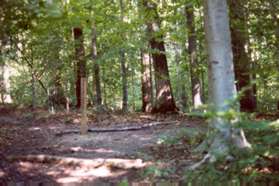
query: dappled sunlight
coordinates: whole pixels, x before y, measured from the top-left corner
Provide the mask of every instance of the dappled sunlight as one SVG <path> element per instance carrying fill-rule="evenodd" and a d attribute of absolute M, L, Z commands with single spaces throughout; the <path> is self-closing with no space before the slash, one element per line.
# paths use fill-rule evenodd
<path fill-rule="evenodd" d="M 86 135 L 80 135 L 79 132 L 75 133 L 66 133 L 63 135 L 57 135 L 57 133 L 69 130 L 75 130 L 76 126 L 72 121 L 64 115 L 52 115 L 46 118 L 26 122 L 25 117 L 19 118 L 15 126 L 3 125 L 2 131 L 8 131 L 13 138 L 7 138 L 9 141 L 3 151 L 5 162 L 4 167 L 9 169 L 3 169 L 0 175 L 0 179 L 5 181 L 11 178 L 15 180 L 27 180 L 32 179 L 44 183 L 49 180 L 55 183 L 61 183 L 66 184 L 90 182 L 90 183 L 102 180 L 120 180 L 124 177 L 131 177 L 138 174 L 147 167 L 154 164 L 154 160 L 146 156 L 142 157 L 143 151 L 151 147 L 163 133 L 173 130 L 174 125 L 168 125 L 173 123 L 173 117 L 158 116 L 147 114 L 135 114 L 123 116 L 113 115 L 107 118 L 107 114 L 96 120 L 92 117 L 90 121 L 91 129 L 102 132 L 90 132 Z M 136 128 L 135 130 L 105 132 L 101 129 Z M 111 123 L 104 125 L 103 118 Z M 135 158 L 146 158 L 149 162 Z M 96 124 L 95 122 L 100 120 L 101 122 Z M 64 122 L 70 120 L 69 124 Z M 0 167 L 2 162 L 0 160 Z"/>
<path fill-rule="evenodd" d="M 151 136 L 143 136 L 145 137 L 135 134 L 134 134 L 130 136 L 141 141 L 149 141 L 153 139 L 153 137 Z"/>
<path fill-rule="evenodd" d="M 159 90 L 159 91 L 157 95 L 157 98 L 166 97 L 168 100 L 171 99 L 170 88 L 169 86 L 165 85 Z"/>
<path fill-rule="evenodd" d="M 32 131 L 38 131 L 42 129 L 39 127 L 32 127 L 27 130 Z"/>
<path fill-rule="evenodd" d="M 0 178 L 5 176 L 5 172 L 4 171 L 0 170 Z"/>
<path fill-rule="evenodd" d="M 116 152 L 110 149 L 100 148 L 94 149 L 84 148 L 79 146 L 77 147 L 72 147 L 69 149 L 73 152 L 80 152 L 93 153 L 91 152 L 100 153 L 114 153 Z"/>
<path fill-rule="evenodd" d="M 19 169 L 20 171 L 24 172 L 28 172 L 32 169 L 37 168 L 39 167 L 37 165 L 30 162 L 20 162 L 18 163 Z"/>
<path fill-rule="evenodd" d="M 18 161 L 16 164 L 16 170 L 23 174 L 35 177 L 37 175 L 47 177 L 54 181 L 58 183 L 81 182 L 85 180 L 90 181 L 101 178 L 109 178 L 118 177 L 127 174 L 130 170 L 135 169 L 140 169 L 145 167 L 151 163 L 145 163 L 140 159 L 126 159 L 114 158 L 104 159 L 100 158 L 94 159 L 89 159 L 73 158 L 53 156 L 41 155 L 30 155 L 21 160 L 22 157 L 18 157 Z M 0 173 L 0 178 L 6 174 L 4 173 Z"/>

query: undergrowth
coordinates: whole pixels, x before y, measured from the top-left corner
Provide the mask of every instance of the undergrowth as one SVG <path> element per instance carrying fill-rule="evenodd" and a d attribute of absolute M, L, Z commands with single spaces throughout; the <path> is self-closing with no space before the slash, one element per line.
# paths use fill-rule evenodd
<path fill-rule="evenodd" d="M 262 182 L 279 181 L 279 120 L 271 122 L 272 121 L 256 121 L 252 119 L 243 114 L 237 113 L 231 113 L 234 114 L 238 114 L 239 120 L 234 127 L 238 127 L 243 129 L 248 140 L 251 143 L 252 147 L 251 151 L 247 154 L 244 155 L 237 152 L 236 151 L 232 159 L 222 159 L 214 163 L 208 163 L 202 166 L 196 170 L 190 170 L 186 171 L 186 177 L 188 181 L 198 180 L 201 182 L 205 181 L 205 183 L 209 181 L 213 183 L 215 182 L 226 181 L 238 183 L 245 182 Z M 225 113 L 226 117 L 231 114 Z"/>
<path fill-rule="evenodd" d="M 231 110 L 219 116 L 228 119 L 239 118 L 237 122 L 232 125 L 243 129 L 248 140 L 251 143 L 252 147 L 248 154 L 239 154 L 236 150 L 231 159 L 222 159 L 214 163 L 207 163 L 197 169 L 193 170 L 185 168 L 186 172 L 184 178 L 189 182 L 201 183 L 201 184 L 225 182 L 234 183 L 237 185 L 243 183 L 267 183 L 279 181 L 279 120 L 275 121 L 268 121 L 266 120 L 258 121 L 248 115 Z M 165 154 L 170 153 L 174 153 L 174 146 L 184 145 L 188 149 L 191 154 L 184 157 L 186 158 L 193 157 L 202 157 L 204 154 L 199 154 L 195 151 L 204 139 L 208 139 L 212 133 L 203 131 L 198 128 L 186 128 L 178 132 L 176 136 L 164 136 L 157 142 L 165 148 L 163 152 Z M 154 167 L 147 170 L 147 174 L 159 177 L 168 174 L 168 171 Z M 215 116 L 214 113 L 207 113 L 204 116 L 209 119 Z"/>

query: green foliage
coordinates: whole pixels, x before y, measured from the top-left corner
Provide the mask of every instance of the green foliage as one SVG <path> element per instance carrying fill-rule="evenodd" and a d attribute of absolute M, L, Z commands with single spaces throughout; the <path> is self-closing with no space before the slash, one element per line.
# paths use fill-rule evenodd
<path fill-rule="evenodd" d="M 52 89 L 55 82 L 54 78 L 55 74 L 60 73 L 63 88 L 65 93 L 74 105 L 75 101 L 75 92 L 74 88 L 75 76 L 74 44 L 71 31 L 76 26 L 83 28 L 85 49 L 89 79 L 89 84 L 92 85 L 92 69 L 93 63 L 91 59 L 91 31 L 93 22 L 97 30 L 97 43 L 98 57 L 97 61 L 101 69 L 101 83 L 102 95 L 105 96 L 106 106 L 113 109 L 118 109 L 121 101 L 121 78 L 119 60 L 119 51 L 123 49 L 126 54 L 126 61 L 128 66 L 129 102 L 130 110 L 140 110 L 141 89 L 140 84 L 141 73 L 140 58 L 140 49 L 147 48 L 147 39 L 145 22 L 155 15 L 144 15 L 138 1 L 123 0 L 124 6 L 124 21 L 121 21 L 119 1 L 87 0 L 77 1 L 73 0 L 63 1 L 58 0 L 48 1 L 26 0 L 22 1 L 14 0 L 4 0 L 0 9 L 0 23 L 1 57 L 5 64 L 18 64 L 15 69 L 19 74 L 13 75 L 11 92 L 16 104 L 20 103 L 26 105 L 31 104 L 32 96 L 30 89 L 31 85 L 30 79 L 32 70 L 37 76 L 35 86 L 38 106 L 44 106 L 47 94 L 41 86 L 41 82 L 48 89 Z M 202 0 L 191 1 L 187 0 L 169 1 L 153 0 L 158 5 L 157 9 L 161 22 L 160 34 L 164 34 L 164 39 L 173 93 L 178 107 L 183 111 L 192 111 L 190 67 L 186 43 L 188 39 L 185 14 L 184 13 L 185 6 L 190 3 L 194 6 L 197 43 L 198 69 L 202 83 L 203 99 L 207 103 L 208 86 L 207 81 L 207 71 Z M 278 23 L 275 24 L 278 10 L 278 2 L 273 0 L 265 1 L 248 1 L 245 9 L 247 13 L 247 23 L 249 42 L 247 46 L 253 67 L 250 71 L 255 80 L 257 91 L 258 111 L 268 112 L 276 110 L 276 103 L 279 98 L 278 87 L 278 41 Z M 187 100 L 182 99 L 182 94 L 186 95 Z M 92 92 L 90 88 L 89 93 L 92 101 Z M 25 73 L 21 69 L 25 67 Z M 244 26 L 238 24 L 240 28 Z"/>
<path fill-rule="evenodd" d="M 117 186 L 129 186 L 129 184 L 128 180 L 124 179 L 126 180 L 122 180 L 119 184 L 118 182 Z"/>
<path fill-rule="evenodd" d="M 157 167 L 159 166 L 150 166 L 146 168 L 143 173 L 143 177 L 149 177 L 150 179 L 157 178 L 161 178 L 166 177 L 172 173 L 174 172 L 172 171 L 175 171 L 170 168 L 162 168 L 164 169 Z"/>
<path fill-rule="evenodd" d="M 174 135 L 163 135 L 157 142 L 157 144 L 170 145 L 174 145 L 179 143 L 186 144 L 191 146 L 195 146 L 195 145 L 200 143 L 205 136 L 205 132 L 201 131 L 201 129 L 195 128 L 185 128 L 183 129 L 182 129 Z"/>
<path fill-rule="evenodd" d="M 268 182 L 278 180 L 278 168 L 279 146 L 279 121 L 262 121 L 248 120 L 243 118 L 233 127 L 240 127 L 244 130 L 249 142 L 252 144 L 252 150 L 247 154 L 240 154 L 235 151 L 234 156 L 227 159 L 223 159 L 214 163 L 209 163 L 202 167 L 193 171 L 187 171 L 186 176 L 188 181 L 198 180 L 202 182 L 208 180 L 213 183 L 222 181 L 226 182 L 230 181 L 243 182 L 264 181 Z M 223 118 L 229 116 L 230 119 L 232 112 L 227 114 L 223 114 Z"/>

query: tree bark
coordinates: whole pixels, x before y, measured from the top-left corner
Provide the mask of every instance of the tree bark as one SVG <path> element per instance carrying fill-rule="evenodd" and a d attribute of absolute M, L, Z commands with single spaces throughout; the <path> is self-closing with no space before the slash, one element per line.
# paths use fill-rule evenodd
<path fill-rule="evenodd" d="M 274 29 L 275 35 L 275 52 L 274 54 L 276 66 L 279 72 L 279 20 L 277 14 L 277 13 L 279 10 L 279 5 L 278 1 L 276 1 L 270 0 L 270 10 L 272 18 L 272 21 L 275 26 L 275 31 Z M 279 98 L 277 98 L 277 109 L 279 112 Z M 279 75 L 278 73 L 277 79 L 279 82 Z"/>
<path fill-rule="evenodd" d="M 192 4 L 190 4 L 185 7 L 186 19 L 188 38 L 188 52 L 190 63 L 191 82 L 192 94 L 192 99 L 193 107 L 196 108 L 202 105 L 201 94 L 201 83 L 200 81 L 197 57 L 197 51 L 195 23 L 194 12 L 194 8 Z"/>
<path fill-rule="evenodd" d="M 135 78 L 135 70 L 134 66 L 131 65 L 131 85 L 132 97 L 131 101 L 133 113 L 134 112 L 136 111 L 136 100 L 135 102 L 136 98 L 136 86 L 137 86 Z"/>
<path fill-rule="evenodd" d="M 86 67 L 85 54 L 83 42 L 83 33 L 82 28 L 76 27 L 73 29 L 75 44 L 75 51 L 76 69 L 76 100 L 77 98 L 76 107 L 79 109 L 81 106 L 81 94 L 80 96 L 81 89 L 80 84 L 81 86 L 81 78 L 85 78 L 86 76 Z"/>
<path fill-rule="evenodd" d="M 121 68 L 122 86 L 122 111 L 124 112 L 128 112 L 128 89 L 127 74 L 127 70 L 125 56 L 125 50 L 122 48 L 120 51 L 120 58 Z M 124 7 L 123 0 L 119 0 L 120 4 L 121 18 L 122 23 L 124 20 Z M 125 35 L 122 35 L 122 40 L 124 43 L 125 37 Z"/>
<path fill-rule="evenodd" d="M 12 103 L 12 99 L 10 93 L 9 94 L 10 84 L 9 78 L 10 74 L 9 71 L 9 67 L 5 62 L 3 52 L 4 54 L 3 48 L 6 43 L 6 42 L 2 40 L 5 40 L 5 38 L 1 38 L 0 41 L 0 95 L 2 104 L 8 103 Z"/>
<path fill-rule="evenodd" d="M 142 85 L 142 112 L 151 112 L 152 108 L 152 82 L 150 70 L 150 57 L 149 53 L 142 50 L 141 52 L 142 70 L 142 79 L 141 77 Z"/>
<path fill-rule="evenodd" d="M 232 108 L 232 104 L 228 103 L 236 98 L 236 90 L 234 82 L 235 78 L 234 73 L 231 42 L 227 2 L 223 0 L 206 0 L 204 3 L 205 26 L 209 68 L 209 87 L 211 87 L 209 93 L 210 103 L 214 106 L 214 110 L 218 115 L 218 112 L 225 112 Z M 214 162 L 233 154 L 232 147 L 242 150 L 252 146 L 248 143 L 242 130 L 232 127 L 231 122 L 233 121 L 228 121 L 217 115 L 212 119 L 211 126 L 216 132 L 210 144 L 208 153 L 205 156 L 200 162 L 192 166 L 193 170 L 209 160 L 209 162 Z"/>
<path fill-rule="evenodd" d="M 33 69 L 31 69 L 31 77 L 32 77 L 31 81 L 32 95 L 32 110 L 34 110 L 36 106 L 36 90 L 35 81 L 35 77 Z"/>
<path fill-rule="evenodd" d="M 1 99 L 1 103 L 4 104 L 5 102 L 4 96 L 5 92 L 5 88 L 4 75 L 4 66 L 5 64 L 3 58 L 2 46 L 3 48 L 2 40 L 0 40 L 0 89 Z"/>
<path fill-rule="evenodd" d="M 152 109 L 152 113 L 157 113 L 176 112 L 177 108 L 174 101 L 170 80 L 170 79 L 165 51 L 163 34 L 160 31 L 160 22 L 158 14 L 156 8 L 156 4 L 146 0 L 143 0 L 143 5 L 145 12 L 145 16 L 146 20 L 147 30 L 149 34 L 149 43 L 153 51 L 152 53 L 154 72 L 155 70 L 156 93 L 156 98 L 154 107 Z"/>
<path fill-rule="evenodd" d="M 93 91 L 93 105 L 94 103 L 96 107 L 97 106 L 98 110 L 101 107 L 102 103 L 101 87 L 100 76 L 100 69 L 99 65 L 96 60 L 97 60 L 97 36 L 96 27 L 93 23 L 92 30 L 92 51 L 93 69 L 93 82 L 94 86 Z"/>
<path fill-rule="evenodd" d="M 121 69 L 122 85 L 122 111 L 124 112 L 128 112 L 128 91 L 127 76 L 127 72 L 125 58 L 125 53 L 123 49 L 121 49 L 120 54 Z"/>
<path fill-rule="evenodd" d="M 255 94 L 254 89 L 251 83 L 251 69 L 252 65 L 248 54 L 245 49 L 245 46 L 248 42 L 247 30 L 246 26 L 245 13 L 245 0 L 229 0 L 230 3 L 231 29 L 232 45 L 234 61 L 235 71 L 235 76 L 237 81 L 236 86 L 238 91 L 243 91 L 243 94 L 240 99 L 240 107 L 241 111 L 252 112 L 256 111 L 256 100 L 254 94 Z"/>

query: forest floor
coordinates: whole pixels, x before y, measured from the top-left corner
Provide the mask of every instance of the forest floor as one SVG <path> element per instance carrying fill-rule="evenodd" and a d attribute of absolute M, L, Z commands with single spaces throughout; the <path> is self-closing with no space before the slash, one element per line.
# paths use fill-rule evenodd
<path fill-rule="evenodd" d="M 89 127 L 94 127 L 94 129 L 103 129 L 133 127 L 145 126 L 154 123 L 158 125 L 131 131 L 95 132 L 91 132 L 85 135 L 77 133 L 62 133 L 74 129 L 79 130 L 80 116 L 76 113 L 62 113 L 50 114 L 41 108 L 34 111 L 19 109 L 12 109 L 0 108 L 0 182 L 28 182 L 29 184 L 38 182 L 49 181 L 55 183 L 88 182 L 94 183 L 103 182 L 118 182 L 123 179 L 132 180 L 141 180 L 148 169 L 154 165 L 161 167 L 176 167 L 176 170 L 167 174 L 169 179 L 179 180 L 183 174 L 179 167 L 183 167 L 191 162 L 187 148 L 187 143 L 173 146 L 170 145 L 171 151 L 167 152 L 161 147 L 159 143 L 168 136 L 176 136 L 181 130 L 189 128 L 201 127 L 205 122 L 198 119 L 191 119 L 178 114 L 174 115 L 151 115 L 140 113 L 122 115 L 117 113 L 89 114 Z M 160 156 L 160 162 L 157 161 Z"/>

